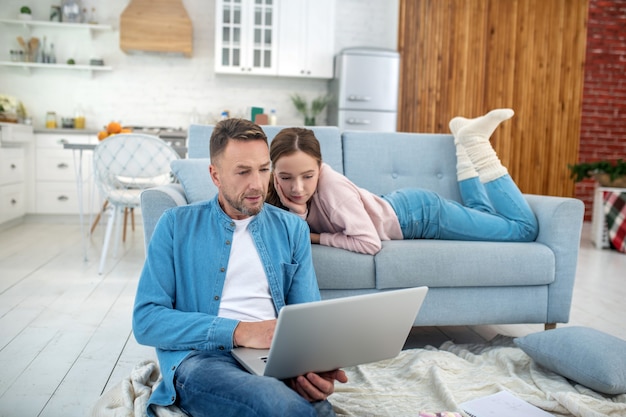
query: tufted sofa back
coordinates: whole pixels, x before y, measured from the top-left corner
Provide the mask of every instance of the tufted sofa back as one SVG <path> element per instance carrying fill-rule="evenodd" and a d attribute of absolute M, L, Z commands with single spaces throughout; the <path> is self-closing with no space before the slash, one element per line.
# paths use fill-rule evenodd
<path fill-rule="evenodd" d="M 385 194 L 401 188 L 423 188 L 438 192 L 442 197 L 460 201 L 456 172 L 456 156 L 453 135 L 444 134 L 402 133 L 389 133 L 354 131 L 344 131 L 342 137 L 344 174 L 359 186 L 379 195 Z"/>
<path fill-rule="evenodd" d="M 338 128 L 329 126 L 315 126 L 311 127 L 320 143 L 323 161 L 330 165 L 336 170 L 343 173 L 343 162 L 341 136 Z M 210 137 L 213 130 L 213 125 L 201 125 L 193 124 L 189 126 L 187 143 L 188 151 L 188 158 L 208 158 Z M 267 136 L 270 142 L 280 130 L 290 126 L 262 126 L 263 130 Z"/>
<path fill-rule="evenodd" d="M 380 195 L 402 188 L 423 188 L 438 192 L 444 198 L 461 201 L 456 177 L 456 156 L 453 136 L 445 134 L 405 133 L 390 133 L 355 131 L 344 131 L 342 135 L 337 127 L 323 126 L 311 127 L 320 142 L 323 160 L 339 172 L 343 173 L 359 186 Z M 209 178 L 205 175 L 208 171 L 209 141 L 214 126 L 208 125 L 191 125 L 189 129 L 188 145 L 188 160 L 180 160 L 173 164 L 174 171 L 187 191 L 188 201 L 193 202 L 209 198 L 217 191 Z M 270 142 L 278 132 L 287 126 L 262 126 Z M 191 175 L 188 171 L 193 168 L 197 170 Z"/>

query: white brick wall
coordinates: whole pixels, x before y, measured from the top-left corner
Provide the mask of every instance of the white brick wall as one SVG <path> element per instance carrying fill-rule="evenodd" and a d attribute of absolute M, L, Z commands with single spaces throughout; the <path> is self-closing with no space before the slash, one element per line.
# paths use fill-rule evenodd
<path fill-rule="evenodd" d="M 83 5 L 89 8 L 96 7 L 96 15 L 100 23 L 113 25 L 114 31 L 96 33 L 90 42 L 86 32 L 54 29 L 36 29 L 31 33 L 20 27 L 0 24 L 0 59 L 9 61 L 9 50 L 18 48 L 16 35 L 46 37 L 56 45 L 58 62 L 64 62 L 71 57 L 81 64 L 96 56 L 103 58 L 106 65 L 113 67 L 113 72 L 95 72 L 91 77 L 86 73 L 62 70 L 34 69 L 29 73 L 19 68 L 0 67 L 0 93 L 13 95 L 22 100 L 33 118 L 35 127 L 42 127 L 47 110 L 56 111 L 58 115 L 72 116 L 76 107 L 82 106 L 86 114 L 88 128 L 98 129 L 111 120 L 119 120 L 128 125 L 153 125 L 179 127 L 187 127 L 195 108 L 202 122 L 213 122 L 224 108 L 235 114 L 243 114 L 249 105 L 277 109 L 279 124 L 298 125 L 303 123 L 288 97 L 296 91 L 311 99 L 327 91 L 327 81 L 269 77 L 216 75 L 213 70 L 214 36 L 214 0 L 183 0 L 194 27 L 194 51 L 192 59 L 160 55 L 127 55 L 119 49 L 119 17 L 129 0 L 83 0 Z M 336 0 L 336 52 L 346 47 L 367 46 L 396 49 L 397 45 L 398 0 Z M 30 3 L 35 19 L 47 19 L 51 4 L 59 4 L 56 0 L 46 1 L 2 0 L 0 4 L 0 18 L 14 18 L 22 5 Z"/>

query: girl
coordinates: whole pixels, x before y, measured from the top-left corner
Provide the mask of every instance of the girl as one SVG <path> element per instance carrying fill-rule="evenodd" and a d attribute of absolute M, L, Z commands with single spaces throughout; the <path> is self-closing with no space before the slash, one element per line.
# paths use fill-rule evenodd
<path fill-rule="evenodd" d="M 270 151 L 273 174 L 267 201 L 271 204 L 288 209 L 308 222 L 311 232 L 311 242 L 366 254 L 375 254 L 382 248 L 382 240 L 425 239 L 512 241 L 534 241 L 539 231 L 534 214 L 506 169 L 501 163 L 488 140 L 500 123 L 514 116 L 512 109 L 495 109 L 483 116 L 473 119 L 458 117 L 451 120 L 449 126 L 455 138 L 457 158 L 457 177 L 463 204 L 443 198 L 431 191 L 420 189 L 402 189 L 383 196 L 378 196 L 358 186 L 322 162 L 319 143 L 311 130 L 299 128 L 282 129 L 271 142 Z"/>

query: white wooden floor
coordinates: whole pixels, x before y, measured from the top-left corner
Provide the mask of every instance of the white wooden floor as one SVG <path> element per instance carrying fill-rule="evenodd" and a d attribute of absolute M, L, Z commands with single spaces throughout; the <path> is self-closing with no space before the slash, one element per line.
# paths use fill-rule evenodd
<path fill-rule="evenodd" d="M 144 253 L 141 226 L 129 234 L 117 257 L 109 259 L 104 275 L 98 275 L 97 270 L 103 230 L 100 225 L 89 242 L 88 261 L 84 261 L 80 229 L 74 218 L 56 217 L 27 217 L 24 223 L 0 230 L 0 416 L 23 417 L 86 417 L 100 395 L 130 373 L 134 365 L 142 360 L 155 357 L 152 349 L 137 344 L 131 333 L 131 311 L 137 279 L 142 265 Z M 626 255 L 610 250 L 596 250 L 589 240 L 589 225 L 585 225 L 570 325 L 583 325 L 593 327 L 626 340 Z M 414 328 L 406 346 L 439 345 L 448 338 L 463 343 L 488 340 L 498 333 L 516 336 L 542 330 L 542 325 L 493 326 L 429 328 Z"/>

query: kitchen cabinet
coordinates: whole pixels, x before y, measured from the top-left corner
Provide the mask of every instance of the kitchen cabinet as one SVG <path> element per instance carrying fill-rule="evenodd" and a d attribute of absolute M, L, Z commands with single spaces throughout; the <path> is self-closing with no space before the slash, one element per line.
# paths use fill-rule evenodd
<path fill-rule="evenodd" d="M 25 147 L 32 143 L 32 127 L 30 126 L 6 123 L 0 123 L 0 224 L 23 216 L 26 212 L 26 198 L 27 194 L 26 187 L 26 156 Z"/>
<path fill-rule="evenodd" d="M 278 76 L 284 76 L 333 79 L 334 36 L 334 18 L 335 0 L 288 0 L 280 3 L 279 14 L 279 25 Z"/>
<path fill-rule="evenodd" d="M 277 75 L 277 63 L 276 59 L 277 49 L 277 7 L 276 0 L 216 0 L 215 72 L 229 74 L 248 74 Z"/>
<path fill-rule="evenodd" d="M 14 28 L 15 37 L 9 44 L 13 44 L 16 37 L 21 35 L 26 41 L 33 36 L 39 38 L 41 48 L 44 36 L 50 37 L 51 32 L 58 39 L 67 44 L 72 44 L 70 50 L 75 51 L 75 45 L 81 44 L 81 36 L 87 36 L 89 41 L 93 38 L 94 33 L 113 30 L 110 25 L 51 22 L 47 21 L 0 19 L 0 23 L 10 28 Z M 90 65 L 89 63 L 92 56 L 85 56 L 89 51 L 78 51 L 82 56 L 60 56 L 58 49 L 57 51 L 57 63 L 19 62 L 4 60 L 0 60 L 0 66 L 22 68 L 28 71 L 32 69 L 59 69 L 77 71 L 86 71 L 90 73 L 93 71 L 111 71 L 112 67 L 101 65 Z M 66 64 L 66 60 L 70 58 L 76 59 L 77 64 Z M 5 31 L 5 36 L 8 36 L 9 31 Z M 54 45 L 58 48 L 59 42 Z"/>
<path fill-rule="evenodd" d="M 97 144 L 96 134 L 77 131 L 76 133 L 56 132 L 35 134 L 35 169 L 36 173 L 35 180 L 35 212 L 39 214 L 78 214 L 80 205 L 85 208 L 89 207 L 89 196 L 93 194 L 92 181 L 92 152 L 87 152 L 83 159 L 83 201 L 79 203 L 77 185 L 76 167 L 73 152 L 63 148 L 64 143 L 81 144 Z"/>

